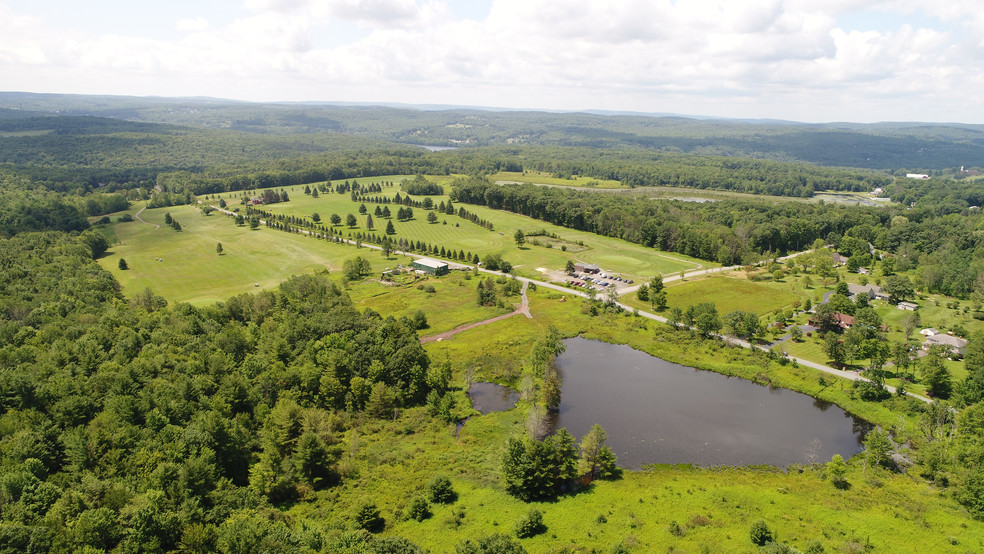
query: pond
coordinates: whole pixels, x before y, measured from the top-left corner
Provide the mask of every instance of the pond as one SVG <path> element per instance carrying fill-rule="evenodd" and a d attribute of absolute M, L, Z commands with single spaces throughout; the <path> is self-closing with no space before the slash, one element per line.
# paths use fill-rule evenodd
<path fill-rule="evenodd" d="M 471 385 L 468 393 L 473 405 L 474 409 L 486 415 L 491 412 L 508 410 L 514 407 L 519 398 L 519 394 L 514 390 L 510 388 L 492 383 L 478 382 Z"/>
<path fill-rule="evenodd" d="M 871 425 L 852 416 L 837 406 L 794 391 L 763 386 L 750 381 L 671 363 L 623 345 L 615 345 L 578 337 L 566 340 L 566 352 L 557 358 L 556 365 L 562 381 L 562 403 L 552 422 L 553 429 L 565 428 L 579 439 L 597 422 L 608 432 L 608 444 L 618 457 L 619 466 L 636 469 L 647 463 L 690 463 L 701 466 L 766 464 L 780 466 L 811 461 L 826 462 L 835 454 L 841 454 L 846 459 L 858 452 L 864 435 Z"/>

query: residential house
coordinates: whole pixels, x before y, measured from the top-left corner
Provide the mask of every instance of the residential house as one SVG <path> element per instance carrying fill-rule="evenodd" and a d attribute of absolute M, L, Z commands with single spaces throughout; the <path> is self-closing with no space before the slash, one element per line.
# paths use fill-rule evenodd
<path fill-rule="evenodd" d="M 910 302 L 899 302 L 897 305 L 897 309 L 903 310 L 914 311 L 918 308 L 917 304 Z"/>
<path fill-rule="evenodd" d="M 845 330 L 854 325 L 855 319 L 854 317 L 846 314 L 836 312 L 830 315 L 834 318 L 834 325 Z M 820 322 L 814 318 L 810 318 L 809 324 L 818 328 Z"/>
<path fill-rule="evenodd" d="M 934 346 L 942 346 L 952 355 L 962 356 L 965 352 L 968 341 L 959 337 L 948 334 L 938 333 L 927 338 L 922 346 L 923 350 L 929 350 Z"/>
<path fill-rule="evenodd" d="M 887 300 L 891 297 L 881 289 L 881 287 L 874 285 L 868 285 L 848 284 L 849 295 L 850 295 L 852 299 L 857 297 L 857 295 L 862 294 L 866 295 L 869 300 L 879 299 L 882 300 Z"/>

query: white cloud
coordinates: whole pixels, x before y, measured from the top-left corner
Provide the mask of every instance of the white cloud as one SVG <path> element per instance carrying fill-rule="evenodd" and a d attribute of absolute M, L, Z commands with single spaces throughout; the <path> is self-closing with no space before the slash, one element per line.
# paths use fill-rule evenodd
<path fill-rule="evenodd" d="M 200 17 L 178 19 L 175 24 L 176 31 L 184 32 L 202 32 L 208 30 L 209 24 L 205 17 Z"/>
<path fill-rule="evenodd" d="M 403 0 L 246 0 L 241 16 L 226 23 L 199 15 L 176 18 L 173 37 L 145 38 L 139 28 L 109 36 L 88 36 L 83 25 L 68 31 L 47 26 L 43 17 L 0 9 L 0 74 L 6 75 L 4 88 L 32 90 L 53 83 L 82 92 L 115 92 L 127 94 L 200 94 L 262 100 L 350 100 L 477 104 L 572 109 L 605 108 L 827 120 L 915 119 L 919 109 L 953 109 L 953 119 L 984 121 L 977 91 L 984 82 L 980 61 L 984 56 L 984 20 L 967 0 L 935 4 L 905 0 L 871 3 L 860 0 L 832 0 L 821 5 L 809 0 L 727 2 L 710 0 L 615 0 L 605 3 L 589 0 L 495 0 L 485 21 L 455 20 L 446 2 Z M 840 15 L 883 10 L 906 22 L 891 29 L 841 29 Z M 321 46 L 323 37 L 347 25 L 364 29 L 357 40 L 331 47 Z M 84 78 L 59 83 L 55 76 L 81 72 Z"/>

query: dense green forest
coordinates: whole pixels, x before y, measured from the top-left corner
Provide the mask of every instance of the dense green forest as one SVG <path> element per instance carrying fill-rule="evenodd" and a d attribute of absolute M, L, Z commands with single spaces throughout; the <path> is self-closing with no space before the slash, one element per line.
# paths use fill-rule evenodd
<path fill-rule="evenodd" d="M 331 487 L 342 479 L 338 472 L 340 436 L 356 417 L 392 418 L 393 410 L 426 402 L 440 403 L 450 375 L 430 363 L 409 320 L 382 319 L 371 311 L 358 312 L 331 280 L 315 275 L 291 278 L 274 291 L 240 296 L 202 310 L 187 305 L 167 306 L 167 301 L 147 290 L 128 301 L 121 297 L 114 278 L 95 264 L 89 247 L 69 235 L 28 233 L 0 241 L 0 391 L 0 547 L 8 551 L 68 551 L 89 547 L 105 551 L 119 546 L 127 551 L 247 551 L 264 539 L 270 548 L 318 548 L 340 531 L 331 525 L 299 531 L 270 516 L 275 506 L 294 501 L 301 490 Z M 241 536 L 246 525 L 256 542 Z"/>
<path fill-rule="evenodd" d="M 474 174 L 524 170 L 546 172 L 560 177 L 581 176 L 618 181 L 628 186 L 672 186 L 810 198 L 817 191 L 869 191 L 893 182 L 891 175 L 855 169 L 817 166 L 806 164 L 657 151 L 630 145 L 615 145 L 600 157 L 596 148 L 564 146 L 486 147 L 437 152 L 334 133 L 285 136 L 141 123 L 83 116 L 0 118 L 0 164 L 53 190 L 104 189 L 111 191 L 150 185 L 163 186 L 174 192 L 180 187 L 194 194 L 286 186 L 335 179 L 397 174 Z"/>

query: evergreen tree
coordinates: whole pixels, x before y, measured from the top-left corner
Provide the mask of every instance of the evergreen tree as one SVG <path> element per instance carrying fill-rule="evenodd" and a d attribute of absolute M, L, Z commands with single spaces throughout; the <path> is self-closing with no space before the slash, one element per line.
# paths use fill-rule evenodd
<path fill-rule="evenodd" d="M 128 270 L 128 265 L 124 258 L 120 258 L 118 265 L 119 270 Z"/>
<path fill-rule="evenodd" d="M 393 226 L 392 220 L 388 220 L 385 232 L 388 235 L 394 235 L 396 232 L 394 225 Z"/>

